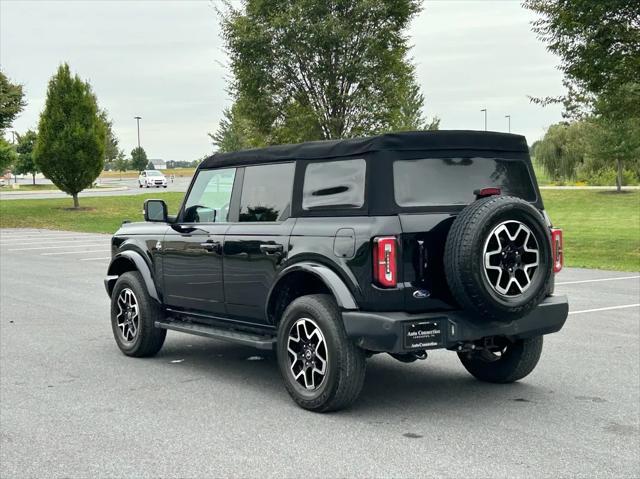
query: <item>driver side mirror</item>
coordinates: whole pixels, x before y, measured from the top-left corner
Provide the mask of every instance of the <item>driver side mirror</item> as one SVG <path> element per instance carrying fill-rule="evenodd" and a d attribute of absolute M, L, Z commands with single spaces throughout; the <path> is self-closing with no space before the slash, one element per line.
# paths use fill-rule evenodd
<path fill-rule="evenodd" d="M 144 201 L 144 220 L 150 222 L 168 222 L 168 216 L 167 207 L 166 203 L 162 200 L 156 199 L 149 199 Z"/>

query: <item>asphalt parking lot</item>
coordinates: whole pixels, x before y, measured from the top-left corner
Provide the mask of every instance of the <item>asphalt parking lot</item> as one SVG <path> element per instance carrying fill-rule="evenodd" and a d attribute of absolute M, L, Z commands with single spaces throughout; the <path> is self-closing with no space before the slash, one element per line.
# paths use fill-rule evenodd
<path fill-rule="evenodd" d="M 169 332 L 163 350 L 154 359 L 130 359 L 120 353 L 111 336 L 108 299 L 101 284 L 109 258 L 109 236 L 36 230 L 0 230 L 0 477 L 368 477 L 377 476 L 410 477 L 639 477 L 640 467 L 640 274 L 565 268 L 557 280 L 557 292 L 570 296 L 571 314 L 563 331 L 546 337 L 543 356 L 536 370 L 522 382 L 510 385 L 491 385 L 477 382 L 463 369 L 454 353 L 436 350 L 427 360 L 404 365 L 383 354 L 369 360 L 366 381 L 360 401 L 350 410 L 323 415 L 306 412 L 293 405 L 282 385 L 274 358 L 237 345 Z"/>

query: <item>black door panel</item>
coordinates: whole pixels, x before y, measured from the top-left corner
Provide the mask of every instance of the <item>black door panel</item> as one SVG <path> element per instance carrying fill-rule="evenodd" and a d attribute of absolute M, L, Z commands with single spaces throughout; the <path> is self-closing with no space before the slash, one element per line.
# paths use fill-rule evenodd
<path fill-rule="evenodd" d="M 223 270 L 222 250 L 224 242 L 224 234 L 229 225 L 225 224 L 216 225 L 208 223 L 189 233 L 182 233 L 172 229 L 165 235 L 163 245 L 163 263 L 165 302 L 168 307 L 206 312 L 212 314 L 220 314 L 225 312 L 224 301 Z"/>
<path fill-rule="evenodd" d="M 264 311 L 268 293 L 275 279 L 278 269 L 287 256 L 289 245 L 289 236 L 295 223 L 295 219 L 290 219 L 281 223 L 261 223 L 255 222 L 231 225 L 227 232 L 224 245 L 224 277 L 227 312 L 232 315 L 249 319 L 256 322 L 266 322 Z"/>

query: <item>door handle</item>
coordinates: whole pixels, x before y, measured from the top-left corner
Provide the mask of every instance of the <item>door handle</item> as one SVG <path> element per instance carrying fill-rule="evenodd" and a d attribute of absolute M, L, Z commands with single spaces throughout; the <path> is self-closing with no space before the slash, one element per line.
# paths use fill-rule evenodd
<path fill-rule="evenodd" d="M 208 240 L 208 241 L 200 243 L 201 246 L 206 250 L 212 252 L 221 253 L 221 243 L 218 241 Z"/>
<path fill-rule="evenodd" d="M 260 251 L 268 255 L 279 254 L 283 253 L 284 249 L 283 245 L 281 244 L 261 244 L 260 247 Z"/>

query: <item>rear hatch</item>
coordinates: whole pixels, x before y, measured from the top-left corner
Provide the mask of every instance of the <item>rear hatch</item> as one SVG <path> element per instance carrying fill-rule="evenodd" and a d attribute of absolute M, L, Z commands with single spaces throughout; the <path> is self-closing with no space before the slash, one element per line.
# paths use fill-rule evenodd
<path fill-rule="evenodd" d="M 393 164 L 394 199 L 398 206 L 402 232 L 400 240 L 402 255 L 402 280 L 405 285 L 405 303 L 407 312 L 458 308 L 448 288 L 444 271 L 443 256 L 448 233 L 457 214 L 466 206 L 476 200 L 476 191 L 486 188 L 500 188 L 501 194 L 519 197 L 542 209 L 542 205 L 534 175 L 528 155 L 517 154 L 500 157 L 472 153 L 467 156 L 440 158 L 398 159 Z"/>

